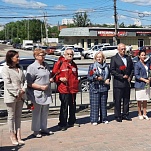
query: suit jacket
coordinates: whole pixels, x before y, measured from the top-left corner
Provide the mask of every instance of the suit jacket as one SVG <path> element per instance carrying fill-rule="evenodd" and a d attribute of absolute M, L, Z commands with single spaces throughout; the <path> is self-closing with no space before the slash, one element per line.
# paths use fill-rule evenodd
<path fill-rule="evenodd" d="M 149 73 L 149 63 L 146 63 L 147 68 L 148 66 L 148 70 L 146 73 L 146 70 L 143 64 L 139 61 L 136 63 L 135 64 L 134 68 L 135 82 L 135 88 L 144 89 L 144 88 L 146 84 L 145 82 L 140 80 L 141 77 L 147 79 L 148 79 L 147 72 Z"/>
<path fill-rule="evenodd" d="M 130 87 L 130 82 L 129 84 L 128 80 L 123 78 L 123 75 L 128 75 L 132 80 L 133 72 L 134 72 L 133 68 L 133 64 L 132 60 L 129 56 L 125 55 L 125 57 L 127 61 L 127 65 L 126 69 L 122 70 L 121 69 L 122 66 L 124 66 L 124 64 L 121 58 L 118 53 L 116 55 L 111 58 L 110 68 L 111 74 L 112 76 L 113 74 L 113 87 L 122 88 L 126 87 Z"/>
<path fill-rule="evenodd" d="M 22 68 L 19 68 L 19 72 L 18 72 L 15 70 L 11 68 L 8 67 L 10 66 L 5 65 L 2 70 L 2 77 L 4 81 L 4 103 L 11 103 L 16 101 L 16 97 L 18 94 L 20 89 L 23 89 L 25 91 L 27 85 L 25 83 L 25 78 Z"/>

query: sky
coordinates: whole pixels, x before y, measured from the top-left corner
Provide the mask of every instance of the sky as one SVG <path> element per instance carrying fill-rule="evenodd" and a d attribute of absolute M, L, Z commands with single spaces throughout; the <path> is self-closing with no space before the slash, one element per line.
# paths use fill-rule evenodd
<path fill-rule="evenodd" d="M 0 24 L 3 25 L 10 22 L 17 22 L 15 21 L 31 18 L 29 19 L 34 18 L 42 20 L 44 20 L 44 15 L 46 16 L 47 22 L 48 23 L 52 25 L 57 25 L 58 23 L 61 24 L 63 18 L 64 19 L 72 19 L 75 13 L 80 12 L 84 12 L 85 10 L 92 24 L 114 24 L 114 7 L 113 9 L 114 4 L 114 0 L 0 0 Z M 151 0 L 116 0 L 118 23 L 121 24 L 122 22 L 126 25 L 132 25 L 136 22 L 140 23 L 144 26 L 145 25 L 151 25 Z"/>

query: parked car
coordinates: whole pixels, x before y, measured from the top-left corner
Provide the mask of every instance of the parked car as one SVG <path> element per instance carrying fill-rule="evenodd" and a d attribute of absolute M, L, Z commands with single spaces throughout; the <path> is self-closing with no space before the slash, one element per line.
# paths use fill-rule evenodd
<path fill-rule="evenodd" d="M 13 48 L 20 49 L 22 48 L 22 44 L 18 43 L 14 43 L 13 46 Z"/>
<path fill-rule="evenodd" d="M 63 55 L 65 50 L 65 49 L 70 48 L 74 50 L 74 54 L 73 59 L 77 59 L 81 60 L 81 56 L 82 58 L 81 53 L 82 52 L 80 52 L 83 48 L 76 47 L 72 48 L 74 47 L 65 47 L 65 48 L 61 50 L 61 55 Z M 79 50 L 80 50 L 80 51 L 79 51 Z"/>
<path fill-rule="evenodd" d="M 74 47 L 74 51 L 80 52 L 81 56 L 82 54 L 84 50 L 84 49 L 80 47 Z"/>
<path fill-rule="evenodd" d="M 144 50 L 146 51 L 146 55 L 147 54 L 151 53 L 151 46 L 142 46 L 144 47 L 140 47 L 140 49 L 134 50 L 132 50 L 132 57 L 134 57 L 138 55 L 139 53 L 139 51 Z"/>
<path fill-rule="evenodd" d="M 101 44 L 92 46 L 92 47 L 87 50 L 83 51 L 82 52 L 82 56 L 86 59 L 88 59 L 88 53 L 93 51 L 97 51 L 99 49 L 104 46 L 110 46 L 110 44 L 108 43 L 103 43 Z"/>
<path fill-rule="evenodd" d="M 79 85 L 79 91 L 83 91 L 84 92 L 89 90 L 87 79 L 87 75 L 88 69 L 86 68 L 78 68 L 79 82 L 80 82 Z M 24 73 L 26 73 L 26 71 L 27 67 L 35 61 L 36 60 L 32 57 L 20 57 L 20 59 L 19 64 L 23 66 Z M 3 97 L 4 93 L 3 94 L 4 87 L 3 78 L 2 80 L 1 72 L 3 67 L 6 63 L 6 61 L 4 60 L 0 62 L 0 97 Z M 47 62 L 50 68 L 51 71 L 54 65 L 57 60 L 58 59 L 53 58 L 49 56 L 46 56 L 45 61 L 46 62 Z M 54 83 L 51 84 L 52 91 L 56 91 L 56 84 Z"/>
<path fill-rule="evenodd" d="M 65 46 L 59 46 L 59 48 L 58 46 L 54 52 L 54 56 L 55 55 L 59 56 L 61 52 L 61 49 Z"/>
<path fill-rule="evenodd" d="M 58 56 L 63 55 L 64 50 L 68 47 L 74 48 L 74 45 L 66 45 L 68 46 L 64 46 L 60 49 L 56 49 L 54 52 L 54 54 Z"/>
<path fill-rule="evenodd" d="M 102 51 L 106 58 L 109 58 L 116 54 L 118 52 L 117 47 L 118 46 L 104 46 L 99 49 L 95 51 L 92 51 L 88 53 L 88 58 L 93 59 L 95 55 L 98 51 Z"/>
<path fill-rule="evenodd" d="M 49 55 L 53 55 L 55 50 L 56 50 L 56 47 L 52 46 L 51 46 L 47 47 L 48 48 L 44 51 Z"/>

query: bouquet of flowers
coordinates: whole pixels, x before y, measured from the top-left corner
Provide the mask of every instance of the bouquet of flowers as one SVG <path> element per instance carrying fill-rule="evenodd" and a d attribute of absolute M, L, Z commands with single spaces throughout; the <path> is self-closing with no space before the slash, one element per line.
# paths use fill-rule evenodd
<path fill-rule="evenodd" d="M 92 69 L 94 70 L 90 70 L 89 75 L 92 76 L 96 71 L 96 69 Z"/>
<path fill-rule="evenodd" d="M 33 102 L 32 104 L 31 101 L 25 100 L 24 101 L 26 105 L 28 110 L 34 110 Z"/>
<path fill-rule="evenodd" d="M 127 66 L 123 65 L 118 68 L 122 71 L 123 71 L 127 68 L 125 67 Z"/>

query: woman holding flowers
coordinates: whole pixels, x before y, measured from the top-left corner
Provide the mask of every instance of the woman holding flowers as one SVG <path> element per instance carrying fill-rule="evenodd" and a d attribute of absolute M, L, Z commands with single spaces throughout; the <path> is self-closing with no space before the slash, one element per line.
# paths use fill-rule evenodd
<path fill-rule="evenodd" d="M 106 63 L 105 61 L 105 57 L 103 53 L 102 52 L 98 52 L 94 57 L 95 62 L 89 66 L 88 77 L 89 82 L 90 80 L 90 89 L 89 93 L 90 97 L 90 120 L 93 125 L 97 125 L 98 124 L 99 114 L 99 108 L 100 110 L 100 122 L 102 122 L 106 124 L 108 124 L 107 113 L 107 103 L 108 93 L 110 81 L 110 76 L 109 67 Z"/>
<path fill-rule="evenodd" d="M 138 103 L 138 117 L 140 120 L 144 119 L 149 120 L 149 118 L 148 118 L 146 110 L 147 106 L 147 100 L 150 100 L 150 74 L 149 70 L 150 72 L 150 67 L 148 61 L 146 64 L 145 61 L 146 57 L 146 53 L 145 51 L 141 51 L 140 50 L 139 55 L 140 60 L 136 63 L 135 64 L 134 68 L 135 82 L 136 95 L 136 99 Z M 143 103 L 143 114 L 142 116 L 141 106 Z"/>

